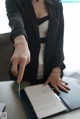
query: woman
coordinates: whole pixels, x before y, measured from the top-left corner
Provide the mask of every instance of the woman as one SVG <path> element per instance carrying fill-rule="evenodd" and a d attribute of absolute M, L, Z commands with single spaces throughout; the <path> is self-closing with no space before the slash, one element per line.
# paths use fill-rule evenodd
<path fill-rule="evenodd" d="M 14 79 L 18 81 L 16 82 L 20 82 L 22 79 L 28 81 L 32 84 L 40 83 L 49 84 L 56 89 L 57 92 L 61 92 L 59 91 L 62 90 L 66 92 L 68 92 L 69 88 L 68 88 L 63 80 L 61 80 L 61 78 L 63 74 L 63 70 L 65 67 L 65 65 L 63 63 L 64 59 L 63 52 L 63 37 L 64 27 L 63 14 L 63 10 L 61 2 L 57 0 L 6 0 L 6 5 L 7 15 L 9 20 L 9 24 L 12 30 L 10 35 L 10 39 L 13 41 L 14 45 L 14 51 L 12 56 L 11 59 L 12 66 L 11 67 L 11 71 L 9 72 L 11 79 Z"/>

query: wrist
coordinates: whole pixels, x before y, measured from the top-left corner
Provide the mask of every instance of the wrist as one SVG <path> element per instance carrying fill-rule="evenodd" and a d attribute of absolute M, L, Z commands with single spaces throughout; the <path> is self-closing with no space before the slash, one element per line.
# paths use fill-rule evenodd
<path fill-rule="evenodd" d="M 59 67 L 55 67 L 57 68 L 53 68 L 51 75 L 58 76 L 62 75 L 61 74 L 61 68 Z"/>
<path fill-rule="evenodd" d="M 59 78 L 61 74 L 57 73 L 59 74 L 56 73 L 56 74 L 52 72 L 51 75 L 51 76 Z"/>
<path fill-rule="evenodd" d="M 26 45 L 28 48 L 28 44 L 26 40 L 24 35 L 21 35 L 17 36 L 14 40 L 14 45 L 15 47 L 20 46 Z"/>

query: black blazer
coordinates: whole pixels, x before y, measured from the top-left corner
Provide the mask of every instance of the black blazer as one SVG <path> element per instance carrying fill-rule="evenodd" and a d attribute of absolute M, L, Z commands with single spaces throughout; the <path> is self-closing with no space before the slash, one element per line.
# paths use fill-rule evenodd
<path fill-rule="evenodd" d="M 31 54 L 31 61 L 26 67 L 24 74 L 23 79 L 30 80 L 28 81 L 34 82 L 36 79 L 37 75 L 38 63 L 38 59 L 40 48 L 40 44 L 39 31 L 36 17 L 33 6 L 32 5 L 31 0 L 6 0 L 6 5 L 7 15 L 9 19 L 9 24 L 12 30 L 10 36 L 11 39 L 14 43 L 14 38 L 19 35 L 23 35 L 25 36 L 28 43 Z M 61 67 L 62 71 L 65 67 L 63 63 L 64 58 L 63 51 L 63 37 L 64 27 L 63 12 L 62 3 L 57 0 L 45 0 L 45 3 L 48 10 L 49 16 L 49 26 L 48 28 L 47 37 L 45 45 L 44 62 L 44 79 L 46 80 L 49 75 L 54 67 Z M 14 78 L 15 80 L 15 77 L 10 73 L 11 78 Z"/>

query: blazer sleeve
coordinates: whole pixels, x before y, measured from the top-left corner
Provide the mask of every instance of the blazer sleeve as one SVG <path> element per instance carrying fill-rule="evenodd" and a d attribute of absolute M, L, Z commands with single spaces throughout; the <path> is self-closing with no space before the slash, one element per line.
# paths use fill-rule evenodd
<path fill-rule="evenodd" d="M 64 29 L 64 21 L 63 12 L 63 8 L 61 3 L 58 4 L 60 5 L 59 8 L 60 6 L 59 12 L 60 10 L 59 24 L 57 38 L 56 42 L 55 55 L 55 61 L 54 59 L 55 63 L 54 61 L 55 66 L 53 67 L 61 67 L 61 70 L 65 68 L 65 66 L 63 62 L 64 60 L 63 46 Z"/>
<path fill-rule="evenodd" d="M 16 37 L 19 35 L 24 35 L 27 39 L 27 35 L 26 34 L 24 25 L 22 17 L 19 11 L 19 9 L 17 5 L 16 0 L 6 0 L 6 4 L 5 2 L 6 6 L 6 10 L 9 21 L 9 26 L 11 27 L 11 31 L 10 38 L 14 43 L 15 36 Z"/>

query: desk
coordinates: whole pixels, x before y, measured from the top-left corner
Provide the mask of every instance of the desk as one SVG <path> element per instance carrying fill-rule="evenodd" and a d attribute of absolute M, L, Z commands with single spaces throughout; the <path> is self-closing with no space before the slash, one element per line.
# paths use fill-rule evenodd
<path fill-rule="evenodd" d="M 5 82 L 0 82 L 0 102 L 4 102 L 6 105 L 6 107 L 5 111 L 7 112 L 8 118 L 9 119 L 27 119 L 27 114 L 25 110 L 21 100 L 18 98 L 18 94 L 17 90 L 18 86 L 17 88 L 18 85 L 13 81 L 3 81 Z M 65 114 L 63 114 L 63 115 L 52 118 L 49 119 L 80 119 L 80 110 L 78 110 Z M 22 86 L 24 87 L 28 84 L 24 84 Z"/>
<path fill-rule="evenodd" d="M 17 83 L 16 83 L 13 81 L 3 81 L 5 82 L 0 82 L 0 102 L 4 102 L 6 105 L 6 109 L 5 110 L 7 113 L 8 119 L 28 119 L 26 118 L 27 116 L 27 115 L 23 107 L 23 103 L 22 105 L 21 101 L 18 96 L 17 87 L 18 86 Z"/>

